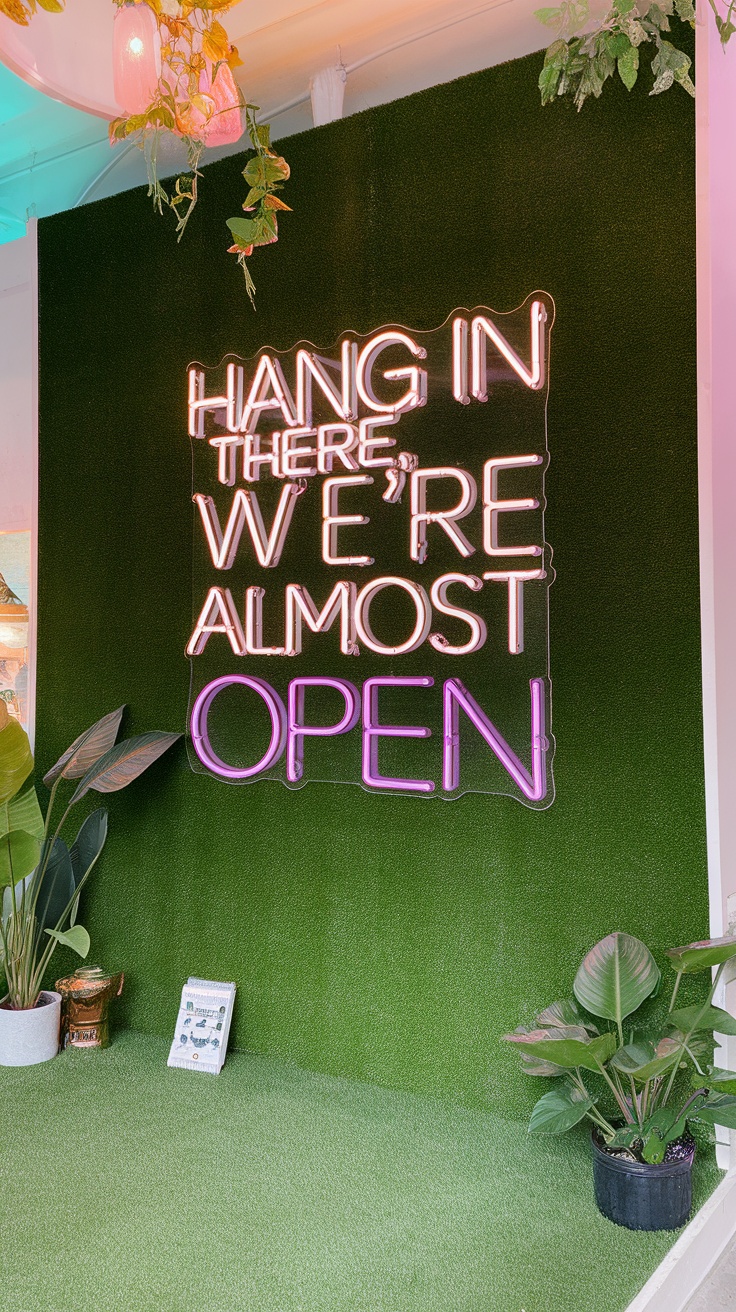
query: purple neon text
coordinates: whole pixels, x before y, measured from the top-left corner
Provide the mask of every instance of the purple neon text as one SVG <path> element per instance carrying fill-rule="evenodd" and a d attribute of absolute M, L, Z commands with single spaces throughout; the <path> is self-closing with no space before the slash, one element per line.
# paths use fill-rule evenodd
<path fill-rule="evenodd" d="M 434 678 L 421 676 L 411 677 L 382 676 L 365 680 L 361 695 L 352 681 L 327 677 L 303 677 L 290 680 L 286 705 L 274 688 L 264 680 L 251 675 L 233 674 L 214 679 L 198 694 L 191 713 L 190 728 L 194 750 L 207 771 L 233 782 L 249 780 L 266 773 L 286 754 L 286 780 L 293 784 L 303 779 L 305 738 L 337 736 L 352 731 L 362 716 L 362 782 L 369 788 L 429 794 L 436 790 L 436 781 L 385 776 L 379 770 L 378 747 L 381 738 L 429 738 L 432 731 L 422 725 L 402 726 L 383 724 L 380 719 L 380 688 L 433 688 Z M 449 678 L 443 684 L 443 731 L 441 787 L 445 793 L 455 792 L 461 785 L 461 758 L 460 711 L 477 732 L 528 802 L 542 802 L 547 794 L 547 755 L 549 748 L 546 730 L 544 679 L 530 679 L 530 721 L 531 771 L 527 768 L 459 678 Z M 220 758 L 209 739 L 208 718 L 214 701 L 224 689 L 239 685 L 260 697 L 270 725 L 269 745 L 260 760 L 249 766 L 232 766 Z M 330 726 L 312 726 L 305 722 L 305 689 L 322 687 L 336 690 L 343 698 L 343 714 Z"/>

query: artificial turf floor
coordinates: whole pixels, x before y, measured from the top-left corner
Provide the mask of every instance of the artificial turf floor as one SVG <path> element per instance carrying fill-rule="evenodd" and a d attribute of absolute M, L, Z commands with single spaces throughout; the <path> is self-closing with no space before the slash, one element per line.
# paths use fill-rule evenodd
<path fill-rule="evenodd" d="M 6 1312 L 346 1312 L 622 1312 L 674 1241 L 674 1234 L 635 1234 L 604 1221 L 593 1205 L 587 1134 L 580 1132 L 549 1140 L 530 1139 L 523 1124 L 438 1101 L 301 1071 L 286 1063 L 235 1052 L 218 1077 L 166 1069 L 167 1042 L 126 1031 L 104 1052 L 71 1051 L 37 1068 L 0 1069 L 3 1142 L 0 1148 L 0 1310 Z M 713 1162 L 701 1157 L 694 1174 L 697 1208 L 721 1177 Z"/>

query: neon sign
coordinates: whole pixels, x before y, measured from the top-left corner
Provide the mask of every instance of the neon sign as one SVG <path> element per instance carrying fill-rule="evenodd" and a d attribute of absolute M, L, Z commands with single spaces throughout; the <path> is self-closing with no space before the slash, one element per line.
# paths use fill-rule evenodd
<path fill-rule="evenodd" d="M 364 336 L 349 332 L 325 355 L 304 341 L 287 352 L 266 348 L 249 361 L 233 356 L 210 368 L 194 362 L 188 369 L 188 429 L 192 444 L 194 522 L 193 615 L 186 651 L 192 664 L 191 765 L 234 784 L 275 778 L 294 789 L 313 779 L 358 783 L 371 790 L 452 798 L 468 791 L 503 794 L 540 809 L 553 801 L 548 593 L 554 576 L 544 530 L 549 339 L 555 311 L 551 296 L 537 292 L 510 315 L 483 308 L 455 311 L 439 329 L 420 333 L 389 325 Z"/>

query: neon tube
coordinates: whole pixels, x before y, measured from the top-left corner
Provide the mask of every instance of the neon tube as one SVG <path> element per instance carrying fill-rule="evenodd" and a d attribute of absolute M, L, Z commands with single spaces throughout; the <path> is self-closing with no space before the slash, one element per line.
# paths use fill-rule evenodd
<path fill-rule="evenodd" d="M 526 798 L 530 801 L 542 801 L 547 793 L 546 756 L 549 744 L 545 736 L 544 680 L 535 678 L 530 681 L 531 705 L 531 742 L 532 770 L 530 774 L 479 705 L 458 679 L 450 679 L 445 682 L 443 693 L 443 789 L 451 793 L 460 786 L 460 746 L 459 713 L 462 709 Z"/>
<path fill-rule="evenodd" d="M 358 689 L 347 680 L 328 677 L 303 677 L 290 681 L 288 692 L 287 756 L 287 779 L 292 782 L 298 782 L 303 776 L 303 760 L 304 738 L 308 736 L 316 737 L 335 736 L 346 733 L 354 728 L 360 717 L 361 701 Z M 329 726 L 307 726 L 304 721 L 305 689 L 311 687 L 326 687 L 334 689 L 342 695 L 345 705 L 344 713 L 336 724 Z"/>
<path fill-rule="evenodd" d="M 283 753 L 287 735 L 287 714 L 283 702 L 274 689 L 266 682 L 256 677 L 236 674 L 221 677 L 208 684 L 197 697 L 193 707 L 190 723 L 192 742 L 197 756 L 207 769 L 224 778 L 235 781 L 251 778 L 263 772 L 276 763 Z M 217 755 L 211 745 L 208 730 L 208 718 L 213 701 L 226 686 L 241 685 L 255 691 L 263 700 L 269 713 L 271 728 L 269 747 L 264 755 L 254 766 L 243 768 L 230 766 Z"/>
<path fill-rule="evenodd" d="M 364 682 L 362 695 L 363 709 L 362 779 L 368 787 L 425 793 L 432 793 L 435 788 L 434 781 L 389 777 L 378 774 L 378 738 L 384 737 L 427 738 L 431 736 L 430 728 L 412 726 L 385 726 L 378 723 L 378 690 L 383 687 L 431 687 L 435 683 L 431 677 L 401 677 L 386 676 L 368 679 Z"/>

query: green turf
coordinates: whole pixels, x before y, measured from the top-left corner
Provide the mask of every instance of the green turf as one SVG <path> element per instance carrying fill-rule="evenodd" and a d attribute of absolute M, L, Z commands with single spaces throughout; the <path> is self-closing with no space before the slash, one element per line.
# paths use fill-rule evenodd
<path fill-rule="evenodd" d="M 598 1312 L 621 1312 L 670 1247 L 674 1236 L 633 1234 L 601 1219 L 593 1203 L 587 1140 L 585 1133 L 532 1141 L 520 1123 L 432 1099 L 304 1072 L 288 1064 L 240 1053 L 230 1056 L 220 1077 L 166 1069 L 167 1042 L 126 1031 L 103 1053 L 71 1051 L 45 1066 L 0 1072 L 0 1103 L 6 1110 L 0 1205 L 2 1228 L 0 1307 L 5 1312 L 291 1312 Z M 700 1160 L 695 1173 L 696 1203 L 700 1205 L 719 1177 L 712 1160 Z"/>

